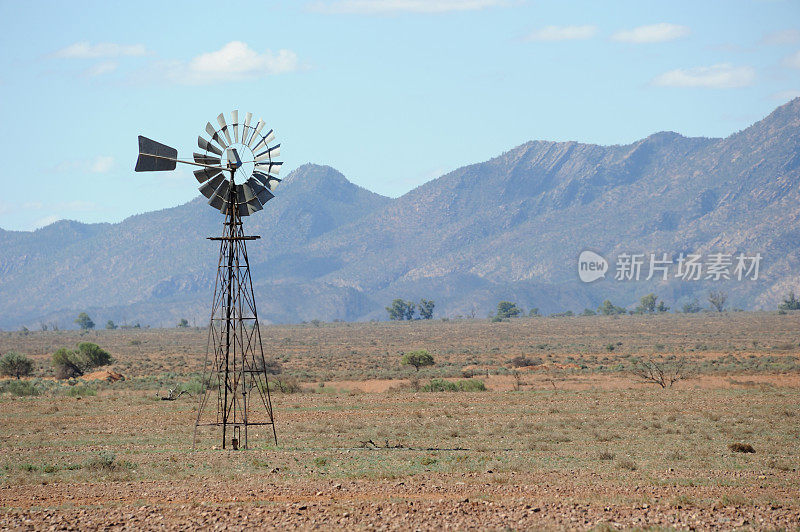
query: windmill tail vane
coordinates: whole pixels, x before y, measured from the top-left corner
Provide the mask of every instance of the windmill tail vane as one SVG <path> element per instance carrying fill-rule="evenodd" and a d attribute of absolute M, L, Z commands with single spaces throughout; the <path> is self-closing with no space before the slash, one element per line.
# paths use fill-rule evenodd
<path fill-rule="evenodd" d="M 203 153 L 194 152 L 191 160 L 180 159 L 176 149 L 139 135 L 139 154 L 134 170 L 138 172 L 173 171 L 179 163 L 200 167 L 194 171 L 201 194 L 207 198 L 210 205 L 225 215 L 222 236 L 208 238 L 219 243 L 219 256 L 202 383 L 203 387 L 194 427 L 194 446 L 206 426 L 221 429 L 222 448 L 248 448 L 251 429 L 257 435 L 265 430 L 277 446 L 277 436 L 271 400 L 266 361 L 260 331 L 246 244 L 261 237 L 244 235 L 242 218 L 262 210 L 265 204 L 275 197 L 274 190 L 281 181 L 278 177 L 283 163 L 277 160 L 281 147 L 275 143 L 275 134 L 261 118 L 253 125 L 252 113 L 246 113 L 243 122 L 239 122 L 239 111 L 232 111 L 230 124 L 222 113 L 216 118 L 217 128 L 209 121 L 204 129 L 207 136 L 198 135 L 197 146 Z"/>

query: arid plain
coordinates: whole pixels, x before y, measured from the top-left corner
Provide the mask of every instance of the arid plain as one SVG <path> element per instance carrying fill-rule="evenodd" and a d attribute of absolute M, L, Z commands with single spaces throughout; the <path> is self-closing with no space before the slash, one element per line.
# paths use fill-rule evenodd
<path fill-rule="evenodd" d="M 278 446 L 263 433 L 253 436 L 249 451 L 221 450 L 215 434 L 204 433 L 197 450 L 192 450 L 192 432 L 207 331 L 193 328 L 0 333 L 0 354 L 15 350 L 31 357 L 37 366 L 22 395 L 12 379 L 0 381 L 0 527 L 25 529 L 66 528 L 262 528 L 467 529 L 713 528 L 798 529 L 800 523 L 800 312 L 715 314 L 515 319 L 497 324 L 484 320 L 437 320 L 394 323 L 313 323 L 262 327 L 266 355 L 282 368 L 273 380 Z M 101 378 L 55 381 L 48 362 L 53 352 L 81 341 L 95 342 L 116 358 L 109 370 L 126 376 L 113 384 Z M 668 369 L 683 363 L 683 378 L 668 388 L 641 381 L 633 372 L 642 361 L 655 361 Z M 399 364 L 401 352 L 428 349 L 436 365 L 418 370 Z M 429 391 L 431 379 L 471 383 L 484 391 Z M 174 401 L 160 400 L 169 389 L 187 391 Z"/>

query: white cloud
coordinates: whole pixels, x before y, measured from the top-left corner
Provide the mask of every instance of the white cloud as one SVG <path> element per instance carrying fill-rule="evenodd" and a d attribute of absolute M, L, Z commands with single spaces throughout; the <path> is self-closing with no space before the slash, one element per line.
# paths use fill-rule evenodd
<path fill-rule="evenodd" d="M 800 42 L 800 30 L 796 29 L 786 29 L 765 34 L 759 43 L 769 45 L 785 45 Z"/>
<path fill-rule="evenodd" d="M 784 58 L 783 64 L 790 68 L 800 69 L 800 51 L 798 51 Z"/>
<path fill-rule="evenodd" d="M 674 40 L 688 36 L 691 32 L 689 27 L 667 23 L 659 23 L 657 24 L 640 26 L 632 29 L 619 31 L 612 35 L 611 39 L 619 42 L 638 43 L 650 43 L 665 42 Z"/>
<path fill-rule="evenodd" d="M 742 87 L 751 85 L 755 78 L 755 70 L 749 66 L 735 66 L 725 63 L 704 67 L 697 67 L 686 69 L 677 69 L 666 72 L 653 79 L 651 83 L 656 86 L 677 87 L 731 88 Z"/>
<path fill-rule="evenodd" d="M 200 81 L 210 81 L 230 79 L 238 79 L 289 72 L 298 69 L 298 59 L 296 54 L 289 50 L 282 49 L 274 53 L 268 50 L 261 54 L 249 48 L 247 44 L 240 41 L 231 41 L 217 51 L 201 54 L 190 61 L 187 68 L 190 74 Z"/>
<path fill-rule="evenodd" d="M 146 48 L 142 44 L 128 45 L 122 45 L 114 43 L 98 43 L 93 45 L 85 41 L 72 44 L 54 53 L 55 57 L 66 58 L 90 59 L 95 58 L 105 58 L 127 56 L 142 56 L 147 54 Z"/>
<path fill-rule="evenodd" d="M 106 173 L 111 169 L 114 163 L 114 158 L 110 156 L 99 155 L 92 159 L 82 160 L 66 160 L 59 163 L 52 168 L 58 172 L 84 172 L 88 171 L 94 173 Z"/>
<path fill-rule="evenodd" d="M 572 25 L 570 26 L 549 26 L 536 30 L 527 36 L 524 40 L 533 41 L 545 41 L 583 40 L 591 38 L 595 36 L 597 32 L 596 26 L 590 25 Z"/>
<path fill-rule="evenodd" d="M 90 167 L 90 171 L 94 173 L 105 173 L 109 171 L 113 165 L 114 161 L 113 157 L 109 156 L 97 156 L 92 162 Z"/>
<path fill-rule="evenodd" d="M 440 13 L 458 11 L 480 10 L 487 8 L 508 5 L 508 0 L 340 0 L 336 1 L 315 2 L 308 5 L 308 9 L 315 12 L 324 13 L 347 14 L 383 14 L 401 12 L 426 13 Z"/>
<path fill-rule="evenodd" d="M 85 71 L 87 76 L 93 77 L 109 73 L 114 71 L 118 68 L 118 63 L 111 61 L 104 61 L 94 65 Z"/>

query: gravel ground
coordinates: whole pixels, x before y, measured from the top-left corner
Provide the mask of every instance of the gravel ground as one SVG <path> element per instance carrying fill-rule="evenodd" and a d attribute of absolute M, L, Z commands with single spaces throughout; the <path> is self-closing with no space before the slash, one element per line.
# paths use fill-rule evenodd
<path fill-rule="evenodd" d="M 645 489 L 612 486 L 597 477 L 597 494 L 586 488 L 586 480 L 574 483 L 559 475 L 533 476 L 518 473 L 499 485 L 491 473 L 467 475 L 463 478 L 440 477 L 397 481 L 325 481 L 285 482 L 267 480 L 241 485 L 219 482 L 185 482 L 171 486 L 161 482 L 128 482 L 85 484 L 52 484 L 0 488 L 0 504 L 9 509 L 0 514 L 1 529 L 39 530 L 138 529 L 176 529 L 201 528 L 234 530 L 255 529 L 355 529 L 378 530 L 549 529 L 632 528 L 655 527 L 687 529 L 800 529 L 800 509 L 795 505 L 786 508 L 779 504 L 758 505 L 718 503 L 712 507 L 682 507 L 675 498 L 694 496 L 712 497 L 725 490 L 715 487 L 650 487 Z M 653 504 L 633 504 L 625 502 L 611 506 L 590 502 L 601 495 L 601 499 L 628 501 L 638 498 L 652 500 Z M 774 493 L 777 499 L 797 500 L 798 493 Z"/>

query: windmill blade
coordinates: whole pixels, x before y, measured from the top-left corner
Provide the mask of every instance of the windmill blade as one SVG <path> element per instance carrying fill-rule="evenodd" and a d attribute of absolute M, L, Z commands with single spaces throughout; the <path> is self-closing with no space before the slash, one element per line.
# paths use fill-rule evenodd
<path fill-rule="evenodd" d="M 209 200 L 209 204 L 218 208 L 216 205 L 221 205 L 220 201 L 221 202 L 227 202 L 228 200 L 230 188 L 230 184 L 227 179 L 223 179 L 217 188 L 213 193 Z"/>
<path fill-rule="evenodd" d="M 253 175 L 261 184 L 270 190 L 274 190 L 277 186 L 282 180 L 276 177 L 272 176 L 256 171 Z"/>
<path fill-rule="evenodd" d="M 274 161 L 269 163 L 263 162 L 259 162 L 255 164 L 255 168 L 261 172 L 271 174 L 278 175 L 282 166 L 283 162 Z"/>
<path fill-rule="evenodd" d="M 212 207 L 221 211 L 222 211 L 224 205 L 226 205 L 226 202 L 219 196 L 214 195 L 211 198 L 208 202 L 208 204 L 212 206 Z"/>
<path fill-rule="evenodd" d="M 216 155 L 222 156 L 222 151 L 210 143 L 205 139 L 201 136 L 198 136 L 198 147 L 203 150 L 213 153 Z"/>
<path fill-rule="evenodd" d="M 257 194 L 258 201 L 263 205 L 267 203 L 270 200 L 275 197 L 274 194 L 267 189 L 265 188 Z"/>
<path fill-rule="evenodd" d="M 278 144 L 272 148 L 271 148 L 255 157 L 255 162 L 260 162 L 269 159 L 270 161 L 280 155 L 280 144 Z"/>
<path fill-rule="evenodd" d="M 237 195 L 238 200 L 245 202 L 249 202 L 256 198 L 256 196 L 252 188 L 246 183 L 241 185 L 237 185 L 237 194 L 241 191 L 241 195 Z"/>
<path fill-rule="evenodd" d="M 232 143 L 231 137 L 228 131 L 228 127 L 225 121 L 224 113 L 220 113 L 217 118 L 217 120 L 221 128 L 221 131 L 225 136 L 229 145 Z"/>
<path fill-rule="evenodd" d="M 213 178 L 222 173 L 220 170 L 206 168 L 206 169 L 197 170 L 193 172 L 196 178 L 199 183 L 203 183 L 209 179 Z"/>
<path fill-rule="evenodd" d="M 239 203 L 241 204 L 237 204 L 237 208 L 239 216 L 242 217 L 249 216 L 251 212 L 246 203 Z"/>
<path fill-rule="evenodd" d="M 263 128 L 265 126 L 265 122 L 263 122 L 260 118 L 255 128 L 254 132 L 247 145 L 252 149 L 252 144 L 255 139 L 259 137 L 260 132 Z"/>
<path fill-rule="evenodd" d="M 256 177 L 252 176 L 245 182 L 253 191 L 254 195 L 256 195 L 263 189 L 267 187 L 259 181 Z"/>
<path fill-rule="evenodd" d="M 234 139 L 234 143 L 238 143 L 239 142 L 238 137 L 239 137 L 238 132 L 238 110 L 235 110 L 231 112 L 232 118 L 232 124 Z"/>
<path fill-rule="evenodd" d="M 201 186 L 199 187 L 199 191 L 207 198 L 213 198 L 215 192 L 219 187 L 223 180 L 226 178 L 220 173 L 209 180 Z"/>
<path fill-rule="evenodd" d="M 170 171 L 176 169 L 176 161 L 171 159 L 177 159 L 177 150 L 165 145 L 140 135 L 138 136 L 139 150 L 139 154 L 135 168 L 135 172 L 154 171 Z"/>
<path fill-rule="evenodd" d="M 250 202 L 246 203 L 247 207 L 251 214 L 255 212 L 257 212 L 263 209 L 262 204 L 257 200 L 259 199 L 256 199 L 252 202 Z"/>
<path fill-rule="evenodd" d="M 194 161 L 201 164 L 214 165 L 219 166 L 221 163 L 221 159 L 216 157 L 208 156 L 200 154 L 194 152 L 193 155 Z"/>
<path fill-rule="evenodd" d="M 206 131 L 211 137 L 212 141 L 216 142 L 222 149 L 227 149 L 228 145 L 222 137 L 218 133 L 209 121 L 206 127 Z"/>
<path fill-rule="evenodd" d="M 254 152 L 258 152 L 262 149 L 266 149 L 269 143 L 275 140 L 275 135 L 274 130 L 270 130 L 267 135 L 263 136 L 261 140 L 253 149 Z"/>
<path fill-rule="evenodd" d="M 247 139 L 250 127 L 250 122 L 253 114 L 249 112 L 245 114 L 245 119 L 242 134 L 242 144 L 247 145 Z"/>

